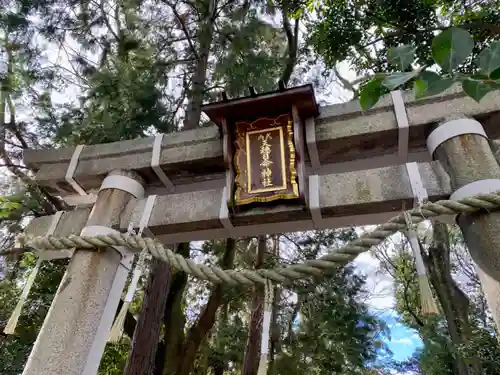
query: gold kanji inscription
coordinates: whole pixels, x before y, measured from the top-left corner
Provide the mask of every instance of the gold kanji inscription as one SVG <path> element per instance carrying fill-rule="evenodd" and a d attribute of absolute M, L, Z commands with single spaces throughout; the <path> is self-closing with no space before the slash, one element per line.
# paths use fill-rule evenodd
<path fill-rule="evenodd" d="M 247 193 L 253 193 L 268 192 L 286 189 L 286 177 L 285 154 L 283 131 L 283 127 L 271 127 L 273 128 L 246 131 L 246 143 L 247 175 Z M 251 150 L 251 144 L 256 144 L 258 141 L 258 147 L 254 148 L 255 155 Z M 273 147 L 277 147 L 277 154 L 275 154 Z M 273 161 L 273 155 L 277 159 Z"/>
<path fill-rule="evenodd" d="M 261 141 L 260 149 L 260 153 L 262 160 L 260 164 L 261 168 L 262 186 L 265 187 L 269 187 L 273 185 L 272 178 L 272 171 L 270 167 L 274 163 L 270 159 L 271 150 L 271 146 L 268 141 L 272 139 L 271 133 L 269 133 L 259 135 L 258 140 Z"/>
<path fill-rule="evenodd" d="M 238 121 L 235 125 L 235 152 L 234 156 L 235 180 L 235 192 L 234 199 L 236 207 L 252 203 L 266 203 L 281 199 L 295 199 L 299 197 L 297 181 L 295 151 L 293 140 L 293 123 L 288 113 L 272 118 L 260 118 L 253 121 Z"/>

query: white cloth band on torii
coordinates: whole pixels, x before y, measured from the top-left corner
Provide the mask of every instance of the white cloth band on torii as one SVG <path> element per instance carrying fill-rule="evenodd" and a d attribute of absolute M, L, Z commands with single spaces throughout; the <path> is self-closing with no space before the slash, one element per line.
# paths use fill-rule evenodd
<path fill-rule="evenodd" d="M 78 165 L 80 155 L 85 145 L 78 145 L 75 149 L 70 160 L 68 167 L 66 172 L 65 179 L 70 186 L 72 186 L 75 191 L 79 194 L 84 196 L 88 194 L 83 187 L 74 179 L 74 174 Z"/>
<path fill-rule="evenodd" d="M 165 173 L 161 167 L 160 164 L 161 149 L 163 137 L 162 133 L 156 135 L 154 139 L 152 152 L 151 163 L 151 167 L 157 176 L 167 189 L 169 192 L 173 192 L 175 190 L 175 186 Z"/>

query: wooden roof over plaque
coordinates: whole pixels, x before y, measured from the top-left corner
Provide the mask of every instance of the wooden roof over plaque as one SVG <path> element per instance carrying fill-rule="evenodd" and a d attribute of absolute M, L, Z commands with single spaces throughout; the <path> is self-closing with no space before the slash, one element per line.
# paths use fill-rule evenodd
<path fill-rule="evenodd" d="M 217 126 L 222 126 L 223 118 L 232 123 L 236 120 L 257 118 L 264 116 L 276 115 L 291 110 L 292 105 L 296 106 L 300 116 L 303 120 L 310 117 L 316 117 L 319 112 L 312 84 L 303 85 L 291 88 L 285 88 L 272 92 L 262 93 L 240 98 L 225 100 L 207 104 L 202 106 L 202 110 Z"/>
<path fill-rule="evenodd" d="M 223 137 L 223 148 L 226 167 L 226 185 L 228 193 L 228 207 L 237 211 L 244 207 L 248 208 L 273 203 L 294 202 L 304 202 L 304 120 L 319 115 L 312 84 L 267 93 L 255 94 L 251 88 L 252 96 L 222 101 L 202 106 L 202 110 L 221 128 Z"/>

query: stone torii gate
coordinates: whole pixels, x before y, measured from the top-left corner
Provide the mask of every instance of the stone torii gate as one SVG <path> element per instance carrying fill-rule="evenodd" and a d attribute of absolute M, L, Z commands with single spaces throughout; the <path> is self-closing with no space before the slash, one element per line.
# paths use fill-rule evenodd
<path fill-rule="evenodd" d="M 103 235 L 127 231 L 131 226 L 166 244 L 192 241 L 382 223 L 423 200 L 459 199 L 500 191 L 500 167 L 495 158 L 496 139 L 500 139 L 500 93 L 491 93 L 479 104 L 468 98 L 456 87 L 442 94 L 416 101 L 410 93 L 396 91 L 382 98 L 374 108 L 364 113 L 356 101 L 318 108 L 310 84 L 276 92 L 206 105 L 203 109 L 216 125 L 170 134 L 115 143 L 50 150 L 27 150 L 24 155 L 24 163 L 36 173 L 36 180 L 76 209 L 32 220 L 25 231 L 27 236 Z M 37 339 L 23 375 L 96 375 L 106 341 L 134 255 L 127 247 L 113 246 L 97 253 L 76 249 Z M 500 259 L 497 254 L 500 248 L 500 215 L 495 213 L 460 214 L 458 221 L 474 259 L 497 326 L 500 322 Z M 45 260 L 61 253 L 43 251 Z"/>

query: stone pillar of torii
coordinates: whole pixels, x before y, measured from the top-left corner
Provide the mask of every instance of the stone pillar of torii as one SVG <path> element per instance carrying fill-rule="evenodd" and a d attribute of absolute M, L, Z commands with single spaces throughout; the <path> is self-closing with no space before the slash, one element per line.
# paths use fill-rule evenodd
<path fill-rule="evenodd" d="M 396 91 L 382 98 L 373 109 L 363 112 L 356 101 L 319 108 L 311 84 L 209 104 L 202 108 L 215 125 L 188 131 L 108 144 L 52 150 L 29 150 L 24 155 L 25 164 L 36 172 L 36 180 L 76 209 L 55 215 L 34 219 L 24 231 L 29 236 L 84 234 L 95 235 L 135 229 L 166 244 L 231 237 L 243 237 L 286 232 L 382 223 L 391 217 L 426 200 L 459 199 L 500 190 L 500 168 L 495 157 L 496 139 L 500 137 L 500 92 L 489 93 L 479 104 L 468 98 L 455 87 L 442 94 L 421 100 L 414 99 L 411 93 Z M 24 370 L 24 375 L 95 375 L 133 259 L 129 248 L 112 247 L 99 252 L 70 251 L 71 260 Z M 460 214 L 457 220 L 468 245 L 496 323 L 500 324 L 500 213 Z"/>

